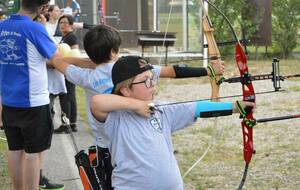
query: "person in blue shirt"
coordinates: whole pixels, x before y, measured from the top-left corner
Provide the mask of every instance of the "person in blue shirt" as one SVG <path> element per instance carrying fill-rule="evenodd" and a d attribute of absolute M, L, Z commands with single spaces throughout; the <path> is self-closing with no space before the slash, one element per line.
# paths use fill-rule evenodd
<path fill-rule="evenodd" d="M 71 9 L 72 7 L 73 14 L 72 14 L 74 18 L 74 20 L 75 22 L 79 22 L 80 20 L 81 13 L 81 9 L 80 5 L 76 0 L 72 0 Z"/>
<path fill-rule="evenodd" d="M 56 46 L 50 38 L 44 26 L 40 23 L 33 21 L 46 11 L 49 5 L 49 0 L 22 0 L 20 11 L 16 14 L 11 15 L 9 19 L 0 22 L 0 60 L 1 68 L 0 72 L 1 80 L 1 93 L 3 112 L 3 124 L 8 146 L 8 167 L 14 189 L 37 189 L 38 187 L 42 162 L 42 152 L 50 148 L 52 139 L 53 127 L 49 107 L 49 97 L 46 65 L 46 61 L 52 62 L 55 57 L 59 55 Z"/>
<path fill-rule="evenodd" d="M 66 6 L 64 9 L 64 14 L 72 15 L 74 17 L 74 21 L 77 22 L 81 21 L 80 20 L 81 12 L 81 8 L 79 3 L 75 0 L 66 0 L 64 1 Z"/>
<path fill-rule="evenodd" d="M 3 128 L 2 117 L 2 111 L 1 98 L 1 94 L 0 97 L 0 128 L 1 130 L 5 129 Z M 0 22 L 6 19 L 6 17 L 4 13 L 0 7 Z M 1 93 L 1 82 L 0 84 L 0 95 Z M 0 70 L 1 68 L 1 63 L 0 65 Z"/>
<path fill-rule="evenodd" d="M 1 130 L 5 129 L 3 128 L 2 115 L 2 111 L 1 96 L 1 81 L 0 84 L 0 130 Z M 1 63 L 0 65 L 0 71 L 1 69 Z M 0 76 L 0 82 L 1 80 L 1 75 Z M 1 70 L 0 72 L 1 73 Z"/>

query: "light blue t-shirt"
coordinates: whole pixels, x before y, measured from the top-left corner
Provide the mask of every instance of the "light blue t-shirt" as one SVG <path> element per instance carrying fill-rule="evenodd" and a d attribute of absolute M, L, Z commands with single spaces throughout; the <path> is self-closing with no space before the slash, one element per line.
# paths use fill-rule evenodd
<path fill-rule="evenodd" d="M 1 68 L 0 72 L 1 78 L 1 88 L 2 104 L 6 106 L 28 108 L 49 104 L 49 97 L 46 64 L 46 60 L 51 58 L 54 54 L 56 50 L 55 44 L 53 43 L 43 25 L 32 21 L 28 16 L 12 15 L 10 18 L 0 23 L 0 60 Z"/>
<path fill-rule="evenodd" d="M 92 131 L 94 138 L 94 144 L 104 148 L 108 148 L 108 139 L 103 135 L 104 133 L 103 128 L 97 127 L 97 122 L 94 118 L 92 114 L 90 109 L 90 105 L 91 97 L 97 94 L 110 94 L 113 88 L 111 73 L 113 65 L 113 63 L 104 63 L 99 65 L 94 69 L 90 69 L 77 67 L 73 65 L 68 65 L 66 73 L 66 79 L 74 84 L 84 88 L 86 97 L 86 108 L 88 119 L 89 124 L 92 129 Z M 154 70 L 155 76 L 159 77 L 161 68 L 160 66 L 154 66 Z"/>
<path fill-rule="evenodd" d="M 105 135 L 110 139 L 109 149 L 112 157 L 112 164 L 114 168 L 112 175 L 112 185 L 115 190 L 139 190 L 143 189 L 152 190 L 184 190 L 183 183 L 176 159 L 173 153 L 173 147 L 171 138 L 171 134 L 176 131 L 192 124 L 195 120 L 195 103 L 189 103 L 187 104 L 180 104 L 160 107 L 161 112 L 155 110 L 155 114 L 149 118 L 142 117 L 131 111 L 118 111 L 109 113 L 105 123 L 98 123 L 98 127 L 102 127 L 105 131 Z"/>

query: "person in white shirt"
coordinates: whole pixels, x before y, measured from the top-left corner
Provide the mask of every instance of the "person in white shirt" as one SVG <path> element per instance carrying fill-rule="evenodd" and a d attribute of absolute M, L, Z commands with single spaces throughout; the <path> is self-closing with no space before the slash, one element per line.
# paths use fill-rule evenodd
<path fill-rule="evenodd" d="M 53 108 L 54 102 L 55 97 L 56 97 L 61 94 L 65 94 L 68 92 L 67 91 L 65 83 L 65 79 L 64 75 L 59 72 L 49 65 L 47 68 L 48 80 L 48 87 L 50 95 L 50 107 L 52 115 L 52 117 L 54 116 L 54 112 Z M 59 44 L 62 38 L 58 25 L 58 21 L 61 15 L 61 13 L 60 8 L 56 5 L 50 5 L 48 9 L 49 19 L 45 24 L 46 29 L 50 37 L 55 43 L 56 45 Z"/>
<path fill-rule="evenodd" d="M 48 9 L 48 12 L 49 16 L 48 20 L 45 25 L 45 26 L 52 40 L 57 44 L 59 43 L 62 37 L 58 26 L 58 19 L 59 19 L 61 15 L 61 11 L 58 5 L 50 5 Z"/>

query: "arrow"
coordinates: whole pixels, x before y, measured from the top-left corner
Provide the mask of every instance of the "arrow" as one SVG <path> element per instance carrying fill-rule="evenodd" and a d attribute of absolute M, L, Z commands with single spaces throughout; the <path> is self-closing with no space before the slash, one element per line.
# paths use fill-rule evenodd
<path fill-rule="evenodd" d="M 291 119 L 300 118 L 300 114 L 295 114 L 297 115 L 290 115 L 282 116 L 274 117 L 266 118 L 258 119 L 257 118 L 256 123 L 262 123 L 275 121 L 284 120 Z"/>

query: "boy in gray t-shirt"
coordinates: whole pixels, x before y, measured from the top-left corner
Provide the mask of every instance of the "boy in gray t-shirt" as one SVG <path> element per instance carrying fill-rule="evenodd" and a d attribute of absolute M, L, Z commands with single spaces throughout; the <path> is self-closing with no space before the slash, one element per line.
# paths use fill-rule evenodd
<path fill-rule="evenodd" d="M 90 110 L 90 105 L 91 97 L 97 94 L 110 94 L 113 88 L 113 85 L 111 77 L 111 71 L 114 63 L 117 59 L 119 55 L 119 49 L 121 42 L 121 38 L 117 30 L 109 26 L 103 25 L 99 25 L 88 31 L 84 38 L 84 48 L 90 59 L 64 57 L 56 59 L 53 65 L 55 68 L 65 75 L 67 80 L 83 88 L 85 92 L 86 102 L 86 107 L 89 125 L 91 127 L 94 138 L 93 144 L 97 146 L 97 149 L 108 154 L 108 150 L 109 142 L 105 134 L 105 130 L 101 127 L 98 127 L 98 122 L 93 116 Z M 153 71 L 157 77 L 179 78 L 194 77 L 198 77 L 210 75 L 206 68 L 196 67 L 193 68 L 180 65 L 164 66 L 154 66 Z M 111 186 L 110 183 L 112 167 L 110 163 L 110 155 L 102 159 L 100 155 L 97 159 L 103 160 L 105 173 L 105 183 L 109 190 Z M 222 61 L 214 61 L 213 68 L 216 74 L 222 74 L 224 71 L 224 66 Z M 80 68 L 82 67 L 88 67 L 86 68 Z M 104 169 L 98 169 L 102 171 Z"/>
<path fill-rule="evenodd" d="M 153 72 L 153 66 L 149 64 L 143 58 L 136 56 L 126 56 L 118 59 L 112 69 L 112 80 L 114 85 L 113 94 L 107 94 L 97 95 L 92 98 L 91 105 L 91 112 L 98 121 L 98 127 L 104 129 L 104 133 L 109 142 L 109 150 L 111 154 L 111 161 L 114 168 L 112 176 L 112 185 L 115 190 L 123 189 L 128 190 L 152 189 L 179 190 L 183 189 L 183 183 L 177 163 L 173 151 L 171 136 L 173 132 L 188 126 L 194 122 L 197 117 L 207 117 L 215 115 L 226 116 L 238 111 L 233 103 L 227 102 L 220 102 L 200 101 L 192 103 L 176 104 L 172 105 L 162 106 L 157 109 L 152 103 L 155 92 L 155 78 Z M 250 102 L 242 102 L 241 106 L 255 106 Z"/>
<path fill-rule="evenodd" d="M 65 75 L 67 80 L 83 88 L 85 92 L 86 100 L 86 109 L 90 128 L 91 127 L 94 138 L 93 144 L 103 148 L 108 148 L 107 140 L 103 135 L 103 130 L 98 128 L 90 111 L 90 101 L 91 97 L 97 94 L 107 94 L 111 93 L 113 86 L 111 78 L 111 70 L 114 63 L 118 58 L 119 54 L 119 48 L 121 44 L 121 38 L 117 30 L 107 25 L 99 25 L 88 31 L 84 38 L 84 48 L 87 54 L 90 59 L 83 60 L 82 58 L 76 58 L 64 57 L 56 59 L 53 65 L 56 69 Z M 174 78 L 182 78 L 193 77 L 210 76 L 210 72 L 207 72 L 207 69 L 202 67 L 185 67 L 181 65 L 164 66 L 159 66 L 155 65 L 153 71 L 157 77 Z M 222 74 L 224 70 L 223 62 L 215 61 L 213 64 L 213 68 L 217 75 Z M 83 67 L 91 67 L 89 68 L 81 68 Z"/>

